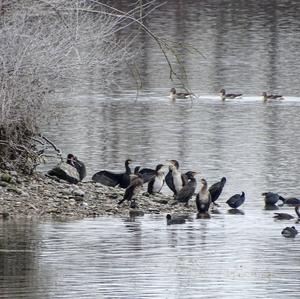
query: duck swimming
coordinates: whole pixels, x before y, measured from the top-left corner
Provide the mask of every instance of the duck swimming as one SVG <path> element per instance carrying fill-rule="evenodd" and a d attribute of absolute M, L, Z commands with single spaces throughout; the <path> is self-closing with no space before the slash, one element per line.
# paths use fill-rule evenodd
<path fill-rule="evenodd" d="M 170 97 L 172 100 L 179 99 L 186 99 L 191 96 L 192 96 L 192 94 L 188 92 L 184 93 L 177 93 L 175 88 L 173 88 L 175 87 L 171 88 L 170 93 Z"/>
<path fill-rule="evenodd" d="M 265 102 L 269 100 L 282 100 L 285 99 L 281 96 L 283 95 L 278 95 L 274 94 L 274 95 L 272 94 L 268 95 L 267 92 L 263 92 L 262 94 L 263 98 L 264 103 Z"/>
<path fill-rule="evenodd" d="M 106 170 L 100 171 L 96 173 L 92 176 L 92 181 L 97 182 L 107 186 L 115 187 L 118 186 L 124 189 L 128 187 L 131 181 L 130 174 L 131 176 L 131 170 L 129 166 L 132 162 L 132 160 L 128 158 L 125 162 L 125 172 L 123 173 L 116 173 L 109 171 Z"/>
<path fill-rule="evenodd" d="M 174 217 L 173 215 L 173 217 L 169 214 L 167 214 L 166 217 L 167 221 L 167 225 L 178 224 L 183 224 L 187 221 L 182 217 Z"/>
<path fill-rule="evenodd" d="M 287 227 L 283 229 L 281 233 L 284 237 L 289 238 L 294 238 L 298 233 L 297 229 L 293 226 L 291 227 Z"/>
<path fill-rule="evenodd" d="M 226 100 L 224 99 L 233 99 L 238 98 L 242 96 L 242 94 L 236 94 L 232 93 L 230 94 L 226 94 L 226 93 L 225 89 L 221 89 L 220 92 L 221 100 L 224 101 Z"/>

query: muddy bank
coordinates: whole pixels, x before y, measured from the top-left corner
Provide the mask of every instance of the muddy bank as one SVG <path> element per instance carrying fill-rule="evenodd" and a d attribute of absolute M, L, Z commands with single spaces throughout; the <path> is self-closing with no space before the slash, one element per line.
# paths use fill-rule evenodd
<path fill-rule="evenodd" d="M 181 213 L 196 213 L 196 207 L 192 202 L 189 208 L 180 204 L 172 205 L 174 202 L 173 197 L 161 194 L 149 196 L 147 192 L 141 192 L 136 201 L 139 206 L 135 209 L 131 209 L 126 201 L 120 205 L 116 203 L 123 198 L 124 189 L 108 187 L 92 182 L 81 182 L 76 185 L 70 184 L 60 180 L 56 180 L 47 177 L 42 173 L 36 173 L 30 176 L 21 175 L 14 171 L 8 172 L 0 172 L 0 217 L 6 218 L 25 217 L 54 218 L 53 217 L 77 218 L 94 217 L 105 215 L 127 215 L 138 213 L 152 214 Z"/>

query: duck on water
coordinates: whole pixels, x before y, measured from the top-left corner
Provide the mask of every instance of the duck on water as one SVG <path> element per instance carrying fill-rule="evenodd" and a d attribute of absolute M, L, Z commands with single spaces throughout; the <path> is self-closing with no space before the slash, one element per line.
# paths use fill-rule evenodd
<path fill-rule="evenodd" d="M 186 92 L 177 93 L 176 89 L 173 87 L 172 89 L 171 87 L 170 93 L 170 97 L 172 100 L 179 99 L 186 99 L 192 96 L 192 93 Z"/>
<path fill-rule="evenodd" d="M 227 99 L 236 99 L 241 97 L 242 95 L 242 93 L 229 93 L 227 94 L 225 90 L 226 89 L 221 89 L 220 92 L 221 100 L 224 101 Z"/>

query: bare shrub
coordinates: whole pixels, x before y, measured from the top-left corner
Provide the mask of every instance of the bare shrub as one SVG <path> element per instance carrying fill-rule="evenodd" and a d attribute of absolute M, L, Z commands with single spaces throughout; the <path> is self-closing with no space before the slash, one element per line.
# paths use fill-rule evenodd
<path fill-rule="evenodd" d="M 8 1 L 0 0 L 0 125 L 0 167 L 20 169 L 31 173 L 36 166 L 44 150 L 37 150 L 37 144 L 31 139 L 39 133 L 38 127 L 39 119 L 47 117 L 47 98 L 50 92 L 56 90 L 65 80 L 82 81 L 80 74 L 92 73 L 95 68 L 102 74 L 102 79 L 99 83 L 105 88 L 109 87 L 113 79 L 113 74 L 118 70 L 120 65 L 126 63 L 134 58 L 134 53 L 128 49 L 134 39 L 134 35 L 123 41 L 116 39 L 116 31 L 135 23 L 140 27 L 142 16 L 134 17 L 142 9 L 151 9 L 154 3 L 150 2 L 144 4 L 140 0 L 130 13 L 123 13 L 98 1 L 92 0 L 88 1 L 44 0 L 26 1 L 22 0 Z"/>

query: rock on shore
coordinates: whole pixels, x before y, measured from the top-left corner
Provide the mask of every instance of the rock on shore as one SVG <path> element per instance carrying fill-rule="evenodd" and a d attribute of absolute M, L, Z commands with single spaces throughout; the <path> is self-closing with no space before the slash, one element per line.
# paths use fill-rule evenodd
<path fill-rule="evenodd" d="M 55 216 L 69 218 L 77 218 L 92 217 L 104 215 L 133 215 L 168 213 L 192 213 L 196 212 L 195 205 L 191 203 L 190 207 L 185 207 L 181 204 L 173 205 L 174 201 L 172 197 L 161 194 L 151 195 L 145 192 L 141 192 L 136 201 L 138 208 L 134 209 L 130 208 L 127 201 L 120 205 L 116 203 L 123 198 L 124 189 L 108 187 L 95 182 L 81 182 L 76 185 L 67 183 L 64 181 L 51 179 L 41 173 L 36 173 L 30 176 L 21 175 L 14 171 L 9 172 L 0 172 L 0 217 L 4 218 L 25 217 L 51 218 Z"/>

